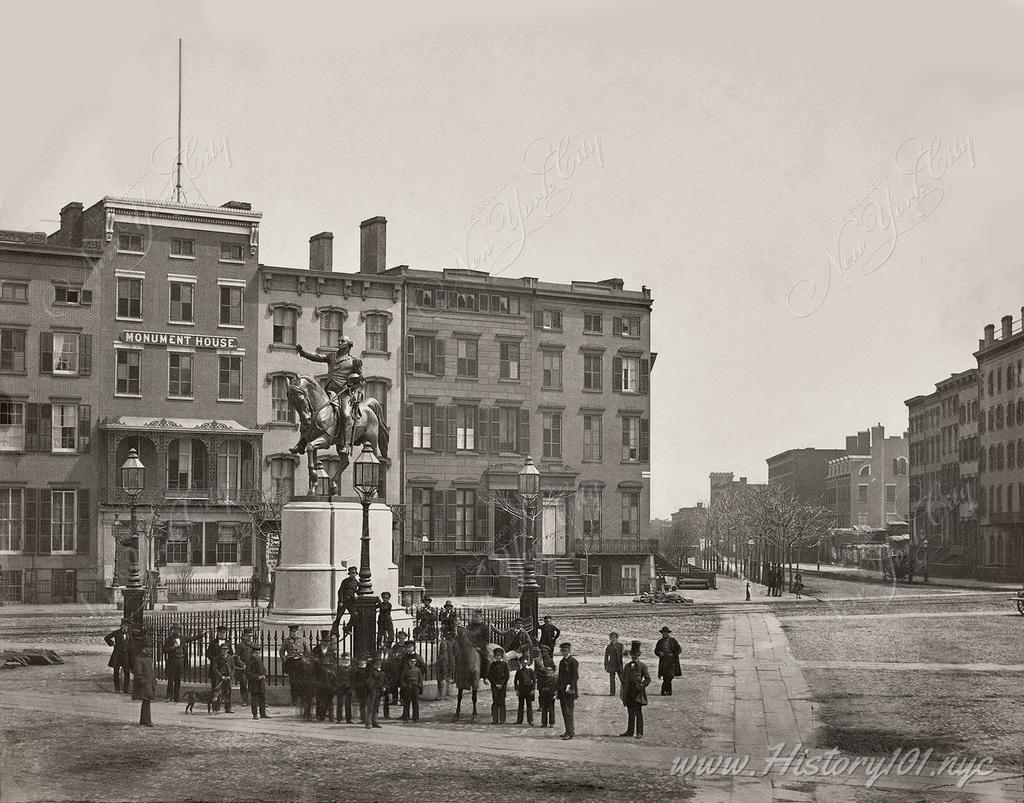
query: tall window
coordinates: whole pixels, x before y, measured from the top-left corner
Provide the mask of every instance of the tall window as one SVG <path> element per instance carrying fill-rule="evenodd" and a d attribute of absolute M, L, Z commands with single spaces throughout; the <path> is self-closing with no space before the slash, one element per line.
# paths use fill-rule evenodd
<path fill-rule="evenodd" d="M 51 494 L 51 521 L 50 532 L 52 553 L 74 553 L 76 545 L 76 490 L 53 490 Z"/>
<path fill-rule="evenodd" d="M 500 344 L 499 365 L 500 371 L 499 375 L 501 379 L 519 380 L 520 376 L 520 347 L 519 343 L 503 342 Z"/>
<path fill-rule="evenodd" d="M 290 407 L 287 394 L 290 377 L 282 375 L 272 377 L 272 420 L 276 422 L 288 423 L 292 424 L 295 423 L 295 415 L 294 410 Z"/>
<path fill-rule="evenodd" d="M 466 541 L 471 540 L 475 537 L 475 529 L 476 495 L 474 490 L 455 489 L 454 521 L 454 533 L 457 539 Z"/>
<path fill-rule="evenodd" d="M 387 316 L 378 314 L 370 314 L 365 317 L 366 337 L 366 348 L 368 351 L 381 352 L 388 352 L 388 326 L 389 320 Z"/>
<path fill-rule="evenodd" d="M 518 452 L 519 430 L 519 409 L 514 407 L 501 407 L 499 411 L 499 452 Z"/>
<path fill-rule="evenodd" d="M 77 374 L 79 369 L 79 337 L 78 333 L 58 332 L 53 332 L 53 374 Z"/>
<path fill-rule="evenodd" d="M 561 458 L 561 412 L 543 412 L 543 458 Z"/>
<path fill-rule="evenodd" d="M 295 309 L 287 307 L 276 307 L 273 312 L 273 342 L 277 344 L 294 345 L 296 341 L 296 326 L 297 314 Z"/>
<path fill-rule="evenodd" d="M 232 439 L 221 444 L 218 453 L 218 490 L 223 499 L 230 501 L 240 498 L 239 490 L 244 489 L 251 489 L 253 480 L 253 452 L 251 444 L 236 439 Z"/>
<path fill-rule="evenodd" d="M 236 356 L 220 355 L 219 360 L 219 379 L 218 400 L 242 400 L 241 386 L 242 380 L 242 356 Z"/>
<path fill-rule="evenodd" d="M 366 398 L 375 398 L 380 404 L 386 420 L 387 417 L 387 406 L 388 386 L 386 382 L 379 380 L 370 380 L 365 383 L 365 389 L 364 393 Z"/>
<path fill-rule="evenodd" d="M 339 310 L 326 310 L 321 313 L 320 320 L 320 347 L 327 349 L 336 349 L 343 332 L 343 327 L 345 318 L 345 314 Z"/>
<path fill-rule="evenodd" d="M 169 528 L 166 550 L 166 564 L 189 564 L 189 525 L 185 523 L 172 523 Z"/>
<path fill-rule="evenodd" d="M 625 462 L 635 462 L 639 461 L 639 453 L 640 439 L 639 435 L 640 425 L 640 418 L 632 416 L 623 416 L 622 421 L 622 460 Z"/>
<path fill-rule="evenodd" d="M 434 373 L 439 374 L 443 372 L 443 366 L 437 366 L 438 358 L 443 359 L 443 355 L 437 354 L 436 343 L 434 337 L 417 335 L 413 337 L 412 360 L 412 370 L 416 372 Z"/>
<path fill-rule="evenodd" d="M 0 401 L 0 451 L 23 451 L 25 447 L 25 407 L 23 402 Z"/>
<path fill-rule="evenodd" d="M 276 499 L 289 499 L 294 495 L 295 483 L 295 464 L 293 460 L 286 458 L 276 458 L 271 461 L 271 481 L 272 491 Z"/>
<path fill-rule="evenodd" d="M 622 369 L 621 382 L 622 391 L 635 393 L 639 391 L 639 357 L 623 357 L 621 360 Z"/>
<path fill-rule="evenodd" d="M 457 376 L 464 378 L 476 378 L 478 375 L 478 341 L 474 339 L 457 339 Z"/>
<path fill-rule="evenodd" d="M 895 504 L 896 500 L 896 486 L 891 484 L 887 484 L 885 490 L 886 504 Z"/>
<path fill-rule="evenodd" d="M 588 538 L 601 536 L 602 491 L 600 487 L 581 488 L 582 508 L 582 534 Z"/>
<path fill-rule="evenodd" d="M 858 487 L 858 502 L 868 502 L 868 485 L 864 484 L 860 484 Z"/>
<path fill-rule="evenodd" d="M 192 398 L 193 355 L 189 353 L 177 352 L 168 352 L 168 396 L 175 398 Z"/>
<path fill-rule="evenodd" d="M 0 371 L 23 373 L 26 371 L 26 335 L 24 330 L 14 329 L 2 329 L 0 333 Z"/>
<path fill-rule="evenodd" d="M 167 464 L 167 485 L 170 490 L 198 490 L 206 488 L 207 453 L 202 441 L 185 438 L 173 439 L 168 445 Z"/>
<path fill-rule="evenodd" d="M 622 492 L 621 529 L 622 536 L 635 536 L 639 535 L 640 506 L 640 492 Z"/>
<path fill-rule="evenodd" d="M 117 277 L 117 301 L 116 314 L 117 318 L 135 320 L 142 320 L 142 289 L 143 283 L 142 279 L 137 278 Z"/>
<path fill-rule="evenodd" d="M 195 284 L 188 282 L 171 281 L 169 285 L 169 323 L 194 323 L 194 296 Z"/>
<path fill-rule="evenodd" d="M 562 353 L 559 351 L 542 351 L 542 358 L 543 373 L 542 380 L 542 387 L 546 389 L 561 389 L 562 385 Z"/>
<path fill-rule="evenodd" d="M 602 363 L 603 359 L 601 354 L 594 354 L 584 353 L 583 388 L 589 390 L 601 390 L 603 385 L 602 368 Z"/>
<path fill-rule="evenodd" d="M 603 421 L 601 415 L 584 415 L 583 424 L 583 461 L 602 461 L 602 429 Z"/>
<path fill-rule="evenodd" d="M 0 488 L 0 552 L 20 552 L 22 548 L 23 520 L 23 490 L 19 488 Z"/>
<path fill-rule="evenodd" d="M 52 440 L 51 447 L 52 452 L 73 452 L 77 450 L 78 404 L 60 404 L 54 403 L 51 408 L 52 422 L 51 436 Z"/>
<path fill-rule="evenodd" d="M 241 326 L 243 322 L 243 309 L 242 305 L 243 295 L 243 288 L 239 286 L 220 285 L 220 314 L 219 321 L 220 325 L 235 326 Z"/>
<path fill-rule="evenodd" d="M 434 405 L 425 403 L 414 403 L 413 408 L 413 448 L 419 448 L 428 449 L 432 448 L 432 427 L 434 416 Z"/>
<path fill-rule="evenodd" d="M 456 450 L 472 450 L 476 449 L 475 440 L 478 407 L 458 404 L 456 416 Z"/>
<path fill-rule="evenodd" d="M 411 509 L 412 537 L 416 539 L 431 535 L 432 507 L 432 490 L 428 488 L 413 487 L 411 491 L 412 499 Z"/>
<path fill-rule="evenodd" d="M 116 379 L 115 392 L 119 395 L 127 395 L 136 396 L 140 395 L 141 350 L 132 349 L 117 349 L 116 354 Z"/>
<path fill-rule="evenodd" d="M 170 246 L 170 255 L 174 257 L 189 258 L 194 258 L 195 254 L 195 241 L 191 239 L 176 238 L 172 238 Z"/>

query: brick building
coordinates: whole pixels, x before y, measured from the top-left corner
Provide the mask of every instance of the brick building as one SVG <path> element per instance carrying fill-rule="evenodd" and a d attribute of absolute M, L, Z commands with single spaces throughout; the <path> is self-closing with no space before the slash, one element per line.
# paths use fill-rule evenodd
<path fill-rule="evenodd" d="M 844 455 L 844 450 L 840 449 L 795 448 L 785 451 L 767 459 L 769 485 L 775 485 L 792 490 L 798 499 L 807 504 L 823 505 L 825 498 L 825 485 L 829 462 Z"/>
<path fill-rule="evenodd" d="M 950 376 L 936 384 L 934 393 L 907 399 L 909 422 L 910 503 L 911 533 L 916 543 L 928 542 L 929 562 L 970 564 L 976 530 L 976 519 L 972 502 L 976 497 L 977 421 L 977 370 L 971 369 Z"/>
<path fill-rule="evenodd" d="M 298 440 L 298 424 L 286 398 L 288 379 L 300 374 L 323 378 L 327 366 L 303 360 L 296 352 L 296 344 L 319 354 L 335 350 L 342 334 L 354 340 L 352 354 L 362 360 L 367 394 L 381 401 L 391 433 L 384 502 L 397 506 L 401 495 L 401 383 L 400 360 L 402 341 L 402 278 L 384 275 L 386 220 L 381 216 L 361 223 L 362 243 L 359 269 L 353 272 L 335 272 L 333 262 L 333 234 L 325 231 L 310 238 L 309 268 L 260 265 L 258 289 L 258 419 L 264 432 L 263 486 L 269 495 L 286 501 L 296 494 L 304 495 L 309 487 L 307 459 L 293 456 L 288 451 Z M 337 475 L 340 463 L 333 450 L 322 454 L 322 463 L 331 475 Z M 338 488 L 340 495 L 355 498 L 351 488 L 352 472 L 345 471 Z"/>
<path fill-rule="evenodd" d="M 746 477 L 735 478 L 733 472 L 713 472 L 709 474 L 710 492 L 710 503 L 713 504 L 718 500 L 735 493 L 745 493 L 753 489 L 766 487 L 765 484 L 749 483 Z"/>
<path fill-rule="evenodd" d="M 95 512 L 99 502 L 101 447 L 96 441 L 96 419 L 101 413 L 98 379 L 99 317 L 98 278 L 101 243 L 78 238 L 73 244 L 47 239 L 46 233 L 0 231 L 0 566 L 0 597 L 10 601 L 54 602 L 95 601 L 105 598 Z M 81 209 L 72 204 L 62 210 L 62 219 Z"/>
<path fill-rule="evenodd" d="M 900 436 L 885 436 L 884 426 L 879 424 L 846 439 L 845 454 L 829 461 L 825 487 L 825 505 L 835 512 L 837 528 L 859 527 L 877 531 L 906 531 L 909 511 L 909 475 L 907 438 Z"/>
<path fill-rule="evenodd" d="M 405 281 L 405 327 L 402 437 L 405 516 L 401 571 L 406 583 L 425 575 L 427 587 L 446 593 L 508 591 L 521 574 L 523 543 L 516 475 L 528 455 L 533 456 L 543 477 L 536 545 L 539 573 L 547 594 L 581 593 L 586 572 L 597 577 L 590 582 L 606 594 L 645 586 L 653 572 L 655 544 L 648 536 L 649 514 L 650 374 L 656 355 L 650 351 L 650 290 L 626 291 L 621 280 L 551 284 L 529 277 L 513 279 L 465 269 L 413 270 L 404 267 L 386 272 Z"/>
<path fill-rule="evenodd" d="M 1008 314 L 1001 319 L 1000 336 L 996 337 L 994 325 L 987 325 L 975 356 L 978 363 L 979 409 L 978 425 L 979 527 L 978 559 L 981 577 L 1018 581 L 1024 578 L 1024 394 L 1021 389 L 1024 385 L 1024 332 L 1021 321 Z"/>

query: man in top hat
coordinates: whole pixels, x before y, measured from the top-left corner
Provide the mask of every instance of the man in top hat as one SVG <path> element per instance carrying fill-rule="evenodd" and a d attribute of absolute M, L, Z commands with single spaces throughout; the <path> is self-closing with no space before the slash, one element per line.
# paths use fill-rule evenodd
<path fill-rule="evenodd" d="M 458 622 L 458 618 L 457 613 L 451 601 L 447 600 L 442 608 L 439 612 L 439 619 L 441 638 L 450 640 L 454 639 Z"/>
<path fill-rule="evenodd" d="M 560 629 L 553 624 L 551 615 L 544 615 L 543 622 L 539 629 L 539 642 L 540 646 L 547 646 L 552 654 L 554 653 L 555 645 L 561 633 Z"/>
<path fill-rule="evenodd" d="M 104 637 L 106 644 L 112 648 L 111 656 L 108 661 L 108 667 L 112 668 L 115 693 L 120 693 L 122 689 L 121 677 L 123 673 L 124 685 L 124 693 L 131 693 L 130 677 L 132 668 L 132 662 L 137 652 L 135 641 L 137 637 L 130 632 L 130 620 L 122 619 L 118 630 L 113 631 Z"/>
<path fill-rule="evenodd" d="M 238 676 L 239 689 L 243 704 L 249 704 L 248 666 L 253 653 L 259 653 L 259 645 L 254 639 L 254 627 L 244 627 L 239 641 L 235 646 L 235 655 L 239 658 L 238 663 L 241 667 Z"/>
<path fill-rule="evenodd" d="M 179 623 L 173 623 L 169 634 L 164 641 L 162 646 L 165 662 L 167 682 L 166 695 L 166 701 L 180 702 L 180 688 L 184 670 L 186 651 L 186 645 L 201 638 L 202 632 L 190 637 L 183 637 Z"/>
<path fill-rule="evenodd" d="M 660 631 L 662 636 L 658 641 L 655 648 L 655 655 L 659 658 L 658 675 L 662 681 L 661 696 L 672 696 L 672 682 L 675 677 L 681 676 L 680 656 L 681 648 L 678 642 L 670 635 L 671 631 L 667 626 L 663 626 Z"/>
<path fill-rule="evenodd" d="M 470 622 L 466 625 L 466 634 L 477 649 L 480 656 L 480 676 L 482 680 L 487 678 L 491 656 L 488 646 L 490 639 L 490 626 L 483 619 L 483 609 L 474 609 Z"/>
<path fill-rule="evenodd" d="M 337 636 L 328 629 L 320 630 L 320 638 L 315 648 L 312 652 L 312 656 L 316 664 L 317 676 L 316 693 L 315 698 L 317 719 L 322 722 L 328 719 L 334 720 L 333 700 L 335 692 L 337 669 L 337 660 L 336 656 Z"/>
<path fill-rule="evenodd" d="M 232 647 L 227 639 L 228 629 L 225 625 L 217 625 L 215 633 L 215 637 L 210 640 L 205 652 L 205 657 L 207 661 L 211 663 L 209 670 L 212 676 L 212 662 L 218 657 L 222 655 L 232 655 Z"/>
<path fill-rule="evenodd" d="M 282 667 L 289 678 L 292 704 L 296 704 L 298 700 L 298 691 L 296 683 L 295 669 L 303 656 L 309 652 L 298 633 L 299 625 L 288 625 L 289 635 L 284 641 L 279 651 L 280 656 L 283 662 Z"/>
<path fill-rule="evenodd" d="M 140 639 L 139 650 L 133 661 L 133 679 L 132 696 L 133 700 L 141 701 L 139 725 L 152 727 L 151 710 L 151 703 L 156 697 L 156 684 L 154 668 L 149 646 L 144 639 Z"/>
<path fill-rule="evenodd" d="M 571 655 L 572 644 L 568 642 L 560 644 L 561 659 L 558 666 L 557 683 L 557 694 L 559 699 L 565 730 L 561 738 L 567 740 L 574 738 L 574 705 L 578 695 L 578 689 L 579 667 L 577 659 Z"/>
<path fill-rule="evenodd" d="M 338 632 L 340 622 L 343 615 L 348 611 L 350 618 L 343 629 L 346 634 L 352 629 L 352 617 L 355 612 L 354 606 L 357 596 L 359 584 L 359 569 L 355 566 L 349 566 L 348 575 L 341 583 L 338 592 L 338 600 L 336 616 L 332 626 L 333 632 Z"/>
<path fill-rule="evenodd" d="M 651 677 L 645 664 L 639 660 L 641 652 L 641 645 L 639 641 L 633 641 L 630 650 L 630 660 L 623 669 L 622 676 L 622 699 L 628 713 L 627 731 L 619 735 L 625 737 L 635 736 L 638 740 L 643 737 L 644 729 L 643 706 L 647 705 L 646 687 L 651 683 Z"/>

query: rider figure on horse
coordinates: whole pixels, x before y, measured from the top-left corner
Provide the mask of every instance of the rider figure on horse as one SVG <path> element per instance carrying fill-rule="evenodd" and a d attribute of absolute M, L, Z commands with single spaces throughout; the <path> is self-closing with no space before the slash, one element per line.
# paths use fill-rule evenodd
<path fill-rule="evenodd" d="M 306 352 L 300 344 L 296 345 L 297 353 L 302 357 L 313 362 L 326 363 L 328 367 L 328 375 L 322 384 L 331 399 L 331 404 L 339 421 L 355 421 L 359 416 L 359 403 L 363 397 L 362 360 L 351 355 L 353 342 L 349 337 L 342 335 L 339 340 L 337 351 L 333 353 L 318 354 Z M 346 437 L 346 442 L 338 445 L 339 452 L 351 453 L 350 444 Z M 297 454 L 305 450 L 293 447 L 290 451 Z M 351 406 L 347 412 L 344 407 L 346 400 Z"/>

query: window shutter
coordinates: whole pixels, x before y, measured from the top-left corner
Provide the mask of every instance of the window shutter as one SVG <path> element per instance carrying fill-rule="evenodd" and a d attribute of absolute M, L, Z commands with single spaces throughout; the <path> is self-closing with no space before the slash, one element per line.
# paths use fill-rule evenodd
<path fill-rule="evenodd" d="M 52 497 L 49 489 L 39 489 L 37 510 L 38 516 L 38 535 L 37 554 L 51 554 L 52 525 Z"/>
<path fill-rule="evenodd" d="M 446 450 L 453 453 L 457 451 L 457 416 L 458 410 L 456 405 L 449 405 L 446 409 L 446 429 L 447 435 Z"/>
<path fill-rule="evenodd" d="M 189 541 L 190 561 L 193 566 L 199 566 L 203 565 L 203 524 L 200 522 L 192 522 L 189 526 Z"/>
<path fill-rule="evenodd" d="M 410 403 L 405 405 L 404 416 L 404 447 L 410 450 L 413 446 L 413 434 L 414 420 L 413 416 L 414 410 L 414 405 Z"/>
<path fill-rule="evenodd" d="M 203 565 L 216 565 L 216 547 L 218 535 L 218 524 L 215 522 L 204 522 L 205 536 L 203 554 Z"/>
<path fill-rule="evenodd" d="M 78 450 L 81 454 L 90 452 L 91 432 L 91 405 L 79 405 L 78 430 Z"/>
<path fill-rule="evenodd" d="M 639 431 L 640 451 L 639 455 L 641 463 L 648 463 L 650 459 L 649 437 L 650 433 L 650 421 L 646 418 L 641 418 L 639 422 Z"/>
<path fill-rule="evenodd" d="M 448 489 L 445 491 L 446 499 L 446 536 L 453 539 L 456 535 L 456 508 L 457 502 L 455 489 Z"/>
<path fill-rule="evenodd" d="M 52 373 L 53 367 L 53 333 L 44 331 L 40 333 L 40 373 L 48 374 Z"/>
<path fill-rule="evenodd" d="M 493 406 L 490 410 L 490 431 L 489 452 L 496 455 L 500 452 L 500 408 Z"/>
<path fill-rule="evenodd" d="M 445 425 L 446 407 L 439 405 L 434 405 L 433 410 L 434 425 L 432 432 L 431 448 L 436 451 L 445 451 L 445 439 L 446 429 Z"/>
<path fill-rule="evenodd" d="M 474 444 L 477 452 L 486 453 L 489 449 L 489 409 L 480 406 L 477 410 L 477 425 L 474 437 L 475 439 Z"/>
<path fill-rule="evenodd" d="M 519 430 L 518 434 L 519 438 L 518 451 L 520 455 L 528 455 L 530 451 L 529 410 L 525 409 L 519 409 Z"/>
<path fill-rule="evenodd" d="M 240 561 L 241 565 L 249 566 L 253 565 L 253 536 L 249 534 L 241 536 Z"/>
<path fill-rule="evenodd" d="M 79 362 L 79 373 L 82 377 L 91 375 L 92 363 L 92 335 L 80 335 L 79 340 L 79 347 L 80 351 Z"/>
<path fill-rule="evenodd" d="M 445 376 L 445 345 L 443 339 L 434 339 L 434 362 L 433 367 L 435 376 Z"/>
<path fill-rule="evenodd" d="M 32 488 L 24 488 L 24 533 L 23 554 L 35 555 L 38 548 L 38 528 L 37 507 L 39 490 Z"/>
<path fill-rule="evenodd" d="M 539 309 L 535 309 L 534 314 L 534 324 L 535 328 L 539 329 L 543 328 L 543 310 Z"/>
<path fill-rule="evenodd" d="M 414 368 L 415 352 L 415 338 L 412 336 L 406 336 L 406 370 L 411 372 Z"/>
<path fill-rule="evenodd" d="M 39 405 L 35 403 L 25 403 L 25 452 L 37 452 L 40 450 L 39 445 L 39 425 L 38 421 L 39 413 Z"/>
<path fill-rule="evenodd" d="M 612 388 L 614 392 L 622 392 L 622 358 L 617 356 L 612 358 Z"/>
<path fill-rule="evenodd" d="M 52 404 L 39 404 L 39 411 L 38 425 L 39 431 L 39 451 L 48 453 L 52 451 Z"/>
<path fill-rule="evenodd" d="M 476 529 L 474 538 L 478 541 L 484 541 L 489 540 L 488 525 L 488 504 L 485 498 L 481 498 L 480 494 L 475 494 L 476 498 Z"/>
<path fill-rule="evenodd" d="M 90 514 L 90 491 L 86 489 L 79 489 L 77 496 L 77 515 L 76 554 L 89 554 L 90 546 L 91 519 Z"/>
<path fill-rule="evenodd" d="M 430 493 L 432 497 L 431 501 L 432 517 L 432 530 L 431 534 L 433 538 L 439 540 L 443 538 L 445 533 L 445 495 L 443 491 L 435 490 L 424 490 L 423 493 Z"/>
<path fill-rule="evenodd" d="M 158 567 L 167 565 L 167 544 L 169 532 L 169 525 L 165 524 L 154 530 L 154 537 L 152 542 L 155 549 L 155 563 Z"/>
<path fill-rule="evenodd" d="M 642 358 L 639 362 L 640 366 L 639 373 L 639 390 L 641 394 L 646 394 L 649 392 L 650 374 L 650 360 L 646 358 Z"/>
<path fill-rule="evenodd" d="M 623 331 L 622 322 L 622 317 L 618 316 L 613 316 L 612 333 L 614 335 L 621 335 Z"/>

